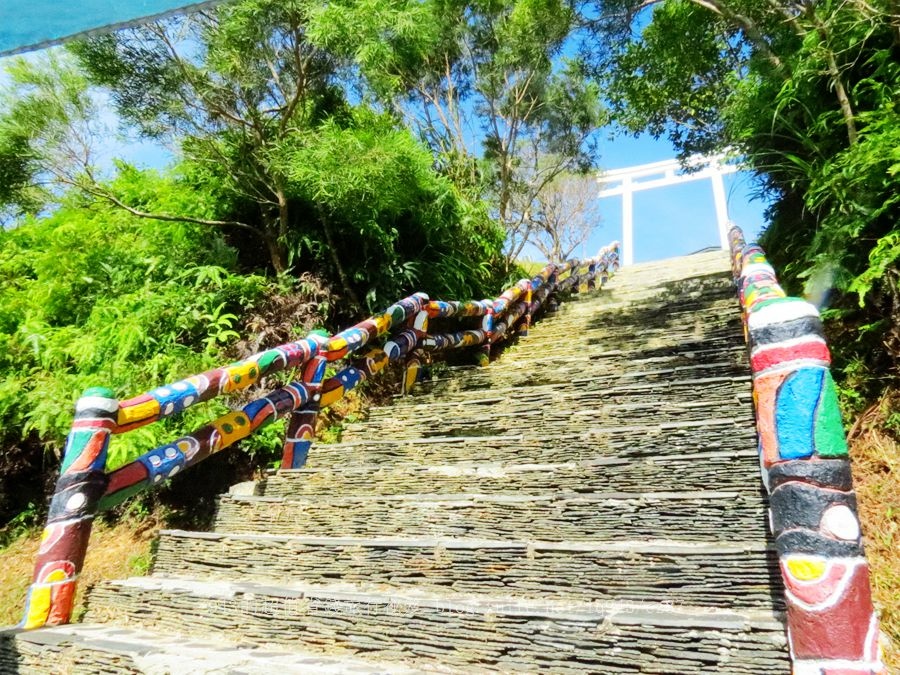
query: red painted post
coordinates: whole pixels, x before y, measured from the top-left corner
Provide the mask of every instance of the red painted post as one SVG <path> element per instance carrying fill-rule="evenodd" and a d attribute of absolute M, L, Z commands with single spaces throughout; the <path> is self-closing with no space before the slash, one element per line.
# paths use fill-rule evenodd
<path fill-rule="evenodd" d="M 322 384 L 327 362 L 326 356 L 317 355 L 306 364 L 303 371 L 302 381 L 308 392 L 309 398 L 308 403 L 301 409 L 291 414 L 285 438 L 281 465 L 281 469 L 296 469 L 301 468 L 305 465 L 309 451 L 315 436 L 315 428 L 318 414 L 320 409 Z"/>
<path fill-rule="evenodd" d="M 78 578 L 83 565 L 94 517 L 108 480 L 105 470 L 110 435 L 117 425 L 118 403 L 113 392 L 104 388 L 87 389 L 76 404 L 75 419 L 67 439 L 59 478 L 51 501 L 47 523 L 42 536 L 31 585 L 21 626 L 26 629 L 69 623 Z"/>

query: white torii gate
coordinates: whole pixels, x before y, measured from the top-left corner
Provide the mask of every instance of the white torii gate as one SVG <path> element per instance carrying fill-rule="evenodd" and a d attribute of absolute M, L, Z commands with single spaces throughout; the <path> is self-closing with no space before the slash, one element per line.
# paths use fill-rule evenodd
<path fill-rule="evenodd" d="M 634 251 L 633 222 L 633 192 L 670 186 L 703 179 L 711 179 L 721 248 L 729 249 L 728 236 L 728 228 L 729 222 L 723 176 L 740 170 L 740 166 L 724 163 L 725 154 L 713 156 L 694 156 L 685 163 L 689 166 L 700 169 L 691 173 L 676 173 L 683 168 L 681 163 L 675 159 L 607 171 L 599 175 L 597 179 L 601 186 L 599 198 L 622 195 L 622 216 L 623 228 L 622 243 L 623 265 L 633 265 Z"/>

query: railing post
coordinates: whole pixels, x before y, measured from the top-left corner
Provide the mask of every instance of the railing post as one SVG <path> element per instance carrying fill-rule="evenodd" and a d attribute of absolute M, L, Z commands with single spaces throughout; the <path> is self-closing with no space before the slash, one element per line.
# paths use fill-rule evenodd
<path fill-rule="evenodd" d="M 587 290 L 590 291 L 595 290 L 596 286 L 595 277 L 596 273 L 597 261 L 592 259 L 588 267 L 588 271 Z"/>
<path fill-rule="evenodd" d="M 424 353 L 419 348 L 414 348 L 410 350 L 405 359 L 403 376 L 401 384 L 401 393 L 404 397 L 411 392 L 418 380 L 420 375 Z M 417 344 L 420 344 L 422 339 L 427 335 L 428 330 L 429 318 L 428 311 L 424 308 L 417 313 L 412 322 L 412 327 L 417 335 Z"/>
<path fill-rule="evenodd" d="M 885 673 L 880 654 L 878 620 L 872 603 L 869 575 L 852 486 L 851 467 L 834 383 L 829 370 L 830 358 L 817 308 L 801 299 L 786 297 L 760 247 L 745 244 L 739 230 L 730 233 L 741 304 L 746 321 L 762 474 L 770 505 L 770 523 L 785 589 L 788 640 L 795 672 Z"/>
<path fill-rule="evenodd" d="M 303 383 L 309 393 L 309 401 L 303 408 L 291 414 L 288 424 L 283 449 L 281 469 L 299 469 L 305 465 L 309 451 L 315 436 L 315 428 L 321 402 L 321 389 L 327 362 L 326 356 L 316 355 L 305 365 L 302 378 Z"/>
<path fill-rule="evenodd" d="M 548 286 L 548 293 L 544 302 L 546 303 L 546 312 L 551 313 L 557 311 L 559 304 L 555 294 L 555 290 L 558 283 L 559 273 L 559 268 L 555 266 L 547 282 Z"/>
<path fill-rule="evenodd" d="M 94 518 L 107 484 L 106 464 L 110 434 L 117 424 L 118 403 L 113 392 L 104 388 L 87 389 L 76 404 L 75 419 L 67 439 L 60 473 L 50 505 L 47 523 L 42 535 L 31 586 L 28 593 L 22 627 L 28 629 L 68 623 L 72 611 L 78 576 L 82 569 Z"/>
<path fill-rule="evenodd" d="M 491 300 L 486 301 L 490 305 L 486 311 L 482 319 L 482 328 L 485 338 L 483 344 L 476 354 L 476 359 L 479 366 L 485 367 L 489 365 L 491 353 L 494 328 L 494 311 Z"/>
<path fill-rule="evenodd" d="M 529 280 L 525 280 L 527 285 L 524 296 L 524 301 L 526 308 L 526 310 L 522 320 L 520 328 L 518 333 L 520 337 L 527 337 L 530 330 L 532 319 L 532 307 L 531 307 L 533 292 L 533 283 Z"/>

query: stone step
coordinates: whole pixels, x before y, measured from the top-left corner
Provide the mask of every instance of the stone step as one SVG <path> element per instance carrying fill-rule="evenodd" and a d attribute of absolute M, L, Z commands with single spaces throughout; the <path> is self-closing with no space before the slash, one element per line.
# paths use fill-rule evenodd
<path fill-rule="evenodd" d="M 616 326 L 597 327 L 592 330 L 590 324 L 574 323 L 570 326 L 560 323 L 553 322 L 553 332 L 538 332 L 537 329 L 507 348 L 507 352 L 518 361 L 520 357 L 530 359 L 554 355 L 570 355 L 574 351 L 587 354 L 616 349 L 627 350 L 658 348 L 664 346 L 674 346 L 684 342 L 700 340 L 735 345 L 740 343 L 740 315 L 736 313 L 724 321 L 713 318 L 721 315 L 721 309 L 704 316 L 696 315 L 693 320 L 684 319 L 678 323 L 640 324 L 640 314 L 635 319 L 635 323 Z M 571 349 L 573 336 L 577 336 L 578 351 Z M 604 314 L 598 311 L 598 316 Z"/>
<path fill-rule="evenodd" d="M 753 411 L 748 400 L 699 397 L 686 400 L 646 400 L 624 403 L 602 403 L 602 397 L 585 394 L 585 407 L 560 404 L 554 406 L 554 401 L 535 400 L 530 403 L 509 404 L 505 402 L 463 406 L 456 410 L 438 410 L 409 415 L 398 409 L 396 416 L 377 416 L 361 424 L 347 425 L 344 437 L 359 438 L 388 438 L 399 439 L 428 438 L 436 436 L 499 435 L 521 431 L 528 435 L 550 435 L 588 432 L 600 425 L 679 422 L 702 422 L 742 411 L 748 421 L 753 421 Z"/>
<path fill-rule="evenodd" d="M 606 295 L 601 293 L 590 299 L 579 302 L 564 304 L 560 310 L 549 316 L 550 321 L 536 321 L 527 341 L 540 342 L 555 334 L 563 334 L 575 328 L 599 335 L 606 334 L 610 336 L 635 337 L 635 329 L 647 328 L 661 330 L 667 328 L 678 330 L 689 328 L 696 331 L 698 324 L 708 329 L 731 325 L 741 319 L 733 285 L 710 297 L 708 290 L 704 297 L 671 301 L 661 297 L 652 301 L 635 304 L 612 304 Z"/>
<path fill-rule="evenodd" d="M 486 409 L 517 408 L 524 406 L 559 407 L 606 410 L 611 407 L 633 405 L 665 405 L 674 411 L 686 405 L 704 404 L 706 407 L 744 405 L 750 409 L 752 395 L 749 377 L 713 377 L 709 378 L 687 378 L 673 381 L 651 382 L 631 382 L 611 387 L 598 387 L 595 380 L 588 379 L 575 383 L 538 384 L 522 387 L 512 387 L 481 393 L 477 390 L 469 390 L 444 396 L 412 397 L 397 399 L 393 405 L 369 408 L 368 421 L 426 415 L 432 417 L 450 414 L 457 415 L 468 414 Z"/>
<path fill-rule="evenodd" d="M 493 595 L 437 594 L 419 591 L 378 590 L 345 584 L 324 587 L 298 583 L 267 585 L 254 583 L 146 577 L 101 583 L 92 593 L 86 616 L 168 633 L 175 625 L 179 632 L 196 635 L 238 636 L 243 643 L 320 650 L 333 655 L 364 656 L 413 664 L 428 670 L 433 663 L 485 672 L 524 670 L 530 672 L 676 673 L 723 672 L 734 674 L 786 673 L 789 669 L 782 624 L 777 616 L 761 610 L 727 610 L 647 603 L 585 602 L 515 599 Z"/>
<path fill-rule="evenodd" d="M 513 433 L 451 436 L 437 434 L 433 436 L 416 438 L 367 437 L 361 432 L 358 441 L 345 433 L 343 442 L 333 444 L 317 443 L 310 449 L 308 468 L 335 468 L 351 464 L 389 464 L 395 462 L 425 463 L 482 462 L 555 464 L 604 457 L 637 458 L 676 456 L 716 450 L 742 452 L 758 447 L 754 420 L 745 414 L 692 422 L 674 422 L 643 424 L 596 424 L 579 433 L 560 432 L 550 438 L 520 426 Z"/>
<path fill-rule="evenodd" d="M 74 624 L 25 632 L 18 631 L 0 635 L 0 674 L 36 675 L 85 673 L 186 674 L 215 674 L 270 675 L 275 672 L 289 675 L 310 673 L 357 673 L 366 675 L 422 672 L 403 664 L 373 661 L 298 651 L 272 650 L 256 644 L 209 641 L 205 635 L 202 642 L 179 636 L 178 626 L 168 626 L 162 635 L 157 631 L 139 630 L 102 624 Z M 455 672 L 448 668 L 439 672 Z"/>
<path fill-rule="evenodd" d="M 584 460 L 550 464 L 463 462 L 438 464 L 346 465 L 332 468 L 283 470 L 256 483 L 252 494 L 275 497 L 394 495 L 408 493 L 460 493 L 473 490 L 486 494 L 559 493 L 570 492 L 587 493 L 607 491 L 634 492 L 667 490 L 677 485 L 681 490 L 703 490 L 714 486 L 717 490 L 760 490 L 759 467 L 756 451 L 748 449 L 740 452 L 728 451 L 699 452 L 690 455 L 629 458 L 601 456 Z"/>
<path fill-rule="evenodd" d="M 501 369 L 492 364 L 489 368 L 456 368 L 419 384 L 405 401 L 401 398 L 402 405 L 424 403 L 431 400 L 450 401 L 461 392 L 474 391 L 491 391 L 506 392 L 528 386 L 551 386 L 581 388 L 600 391 L 653 384 L 679 386 L 685 382 L 694 383 L 700 380 L 716 380 L 722 378 L 748 378 L 749 373 L 746 363 L 746 352 L 742 349 L 711 360 L 699 361 L 689 357 L 662 358 L 635 362 L 627 369 L 616 372 L 604 360 L 578 355 L 553 360 L 549 358 L 538 367 L 515 362 L 509 368 Z"/>
<path fill-rule="evenodd" d="M 729 324 L 739 317 L 739 308 L 733 284 L 718 284 L 716 289 L 708 287 L 698 292 L 695 297 L 667 298 L 664 292 L 653 298 L 634 302 L 624 302 L 622 298 L 613 299 L 610 295 L 602 292 L 564 303 L 558 311 L 548 316 L 552 321 L 534 323 L 534 332 L 528 335 L 536 340 L 548 334 L 565 332 L 565 328 L 571 328 L 578 325 L 587 330 L 610 331 L 625 334 L 629 331 L 619 329 L 641 327 L 643 318 L 652 327 L 695 325 L 701 317 L 715 325 Z"/>
<path fill-rule="evenodd" d="M 569 382 L 536 383 L 510 387 L 468 388 L 453 390 L 446 388 L 443 395 L 428 394 L 395 399 L 392 405 L 370 408 L 366 421 L 423 414 L 458 414 L 474 409 L 498 406 L 506 407 L 527 406 L 563 406 L 584 409 L 604 409 L 608 406 L 652 402 L 672 406 L 694 402 L 718 402 L 728 407 L 741 406 L 751 409 L 752 392 L 749 375 L 732 377 L 688 378 L 671 381 L 627 381 L 617 384 L 602 386 L 596 379 L 589 377 Z"/>
<path fill-rule="evenodd" d="M 552 495 L 427 494 L 332 498 L 318 497 L 308 499 L 249 496 L 224 496 L 219 499 L 214 529 L 219 532 L 294 534 L 309 536 L 421 536 L 588 541 L 611 540 L 618 538 L 666 538 L 726 543 L 740 532 L 742 538 L 762 539 L 766 531 L 766 506 L 757 485 L 744 490 L 722 490 L 632 493 L 614 492 L 584 494 L 570 493 Z"/>
<path fill-rule="evenodd" d="M 153 567 L 154 576 L 186 577 L 273 582 L 296 580 L 311 584 L 344 582 L 394 588 L 415 587 L 435 592 L 491 593 L 509 597 L 569 599 L 585 602 L 604 601 L 642 601 L 724 608 L 767 608 L 773 606 L 773 588 L 780 589 L 777 561 L 765 540 L 718 543 L 662 541 L 558 542 L 420 538 L 311 537 L 278 535 L 186 532 L 162 531 Z M 781 609 L 780 596 L 774 605 Z"/>

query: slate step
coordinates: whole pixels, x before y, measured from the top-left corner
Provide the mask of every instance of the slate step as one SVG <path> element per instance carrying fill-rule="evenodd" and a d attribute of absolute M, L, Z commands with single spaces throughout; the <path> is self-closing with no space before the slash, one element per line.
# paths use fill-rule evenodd
<path fill-rule="evenodd" d="M 390 406 L 369 408 L 367 422 L 412 416 L 467 415 L 476 415 L 487 409 L 533 406 L 609 410 L 618 406 L 635 405 L 639 406 L 654 405 L 674 412 L 688 404 L 710 408 L 721 406 L 727 408 L 744 403 L 750 410 L 752 396 L 749 377 L 718 377 L 656 382 L 629 382 L 614 386 L 600 386 L 595 379 L 588 378 L 576 382 L 544 384 L 498 389 L 487 392 L 468 390 L 439 397 L 410 397 L 398 399 Z M 699 399 L 697 392 L 703 390 L 703 396 Z M 626 414 L 627 408 L 617 408 Z"/>
<path fill-rule="evenodd" d="M 593 381 L 595 374 L 590 378 L 577 376 L 585 364 L 595 364 L 601 375 L 610 379 L 623 376 L 630 377 L 631 373 L 652 373 L 660 370 L 664 376 L 680 366 L 691 366 L 727 363 L 744 369 L 739 372 L 741 376 L 749 376 L 749 368 L 746 364 L 746 348 L 743 342 L 738 343 L 729 338 L 726 345 L 723 341 L 696 340 L 658 348 L 638 349 L 604 349 L 587 356 L 580 350 L 542 359 L 546 373 L 536 373 L 533 362 L 527 367 L 519 364 L 519 359 L 498 362 L 504 365 L 499 367 L 496 362 L 485 368 L 473 364 L 448 367 L 443 365 L 432 369 L 430 378 L 417 384 L 413 398 L 420 397 L 432 386 L 440 382 L 468 381 L 479 377 L 488 383 L 496 379 L 504 379 L 506 372 L 517 378 L 525 374 L 545 376 L 558 383 Z M 565 377 L 556 376 L 556 370 L 570 370 Z"/>
<path fill-rule="evenodd" d="M 748 377 L 749 372 L 746 362 L 746 351 L 742 348 L 709 360 L 681 357 L 636 361 L 630 364 L 630 368 L 617 371 L 604 359 L 590 357 L 580 353 L 557 359 L 536 359 L 541 363 L 527 363 L 521 359 L 508 368 L 500 368 L 493 364 L 486 368 L 454 369 L 447 374 L 419 383 L 408 400 L 413 403 L 423 400 L 446 400 L 459 392 L 474 391 L 506 391 L 525 386 L 543 386 L 558 385 L 578 387 L 589 387 L 596 390 L 611 389 L 616 387 L 657 383 L 671 383 L 676 386 L 682 382 L 708 379 Z"/>
<path fill-rule="evenodd" d="M 502 596 L 380 591 L 344 584 L 326 587 L 297 583 L 270 586 L 248 582 L 207 581 L 148 577 L 101 583 L 92 593 L 86 617 L 168 632 L 175 626 L 186 634 L 239 635 L 242 642 L 319 650 L 335 655 L 359 655 L 400 662 L 412 660 L 426 670 L 434 663 L 484 672 L 520 670 L 531 672 L 675 673 L 722 672 L 740 674 L 786 673 L 789 669 L 782 624 L 775 614 L 757 610 L 727 610 L 656 604 L 510 599 Z"/>
<path fill-rule="evenodd" d="M 275 672 L 287 675 L 298 675 L 312 672 L 368 675 L 421 672 L 399 663 L 369 662 L 357 658 L 337 657 L 320 654 L 271 650 L 257 645 L 222 642 L 199 642 L 188 639 L 179 640 L 168 626 L 163 637 L 159 631 L 137 630 L 100 624 L 72 624 L 26 632 L 0 633 L 0 675 L 94 674 L 98 673 L 211 674 L 240 673 L 244 675 L 270 675 Z"/>
<path fill-rule="evenodd" d="M 554 326 L 554 332 L 542 335 L 536 331 L 521 339 L 507 349 L 518 360 L 522 357 L 525 361 L 550 357 L 571 355 L 576 352 L 588 355 L 609 350 L 631 350 L 656 348 L 676 345 L 683 342 L 700 340 L 725 345 L 736 345 L 740 343 L 740 316 L 735 307 L 731 308 L 723 321 L 723 309 L 718 309 L 705 317 L 697 317 L 691 322 L 654 324 L 649 323 L 643 324 L 637 320 L 622 325 L 592 328 L 590 323 L 577 323 L 567 329 L 563 326 Z M 573 337 L 577 339 L 578 349 L 572 350 Z"/>
<path fill-rule="evenodd" d="M 766 535 L 766 506 L 756 485 L 741 491 L 690 491 L 643 493 L 614 492 L 585 494 L 537 495 L 434 494 L 333 498 L 288 499 L 275 497 L 225 496 L 219 499 L 214 529 L 219 532 L 298 534 L 306 536 L 329 536 L 338 532 L 347 536 L 379 537 L 388 536 L 415 536 L 592 541 L 622 538 L 669 538 L 679 540 L 730 541 L 738 531 L 743 538 L 758 539 Z"/>
<path fill-rule="evenodd" d="M 602 456 L 584 460 L 553 464 L 493 463 L 475 462 L 434 464 L 350 465 L 318 469 L 283 470 L 258 482 L 252 494 L 283 498 L 320 496 L 335 497 L 374 495 L 398 495 L 408 493 L 459 493 L 474 490 L 484 494 L 561 493 L 569 492 L 588 493 L 606 491 L 636 492 L 668 490 L 677 485 L 681 490 L 702 490 L 714 486 L 720 490 L 761 490 L 757 453 L 749 449 L 739 453 L 732 451 L 697 453 L 691 455 L 650 457 L 635 459 Z"/>
<path fill-rule="evenodd" d="M 623 403 L 604 403 L 586 394 L 586 404 L 584 408 L 538 400 L 529 405 L 512 406 L 495 403 L 452 412 L 439 411 L 406 416 L 399 409 L 395 417 L 379 416 L 360 424 L 348 425 L 344 437 L 388 438 L 397 439 L 428 438 L 438 436 L 464 436 L 501 435 L 520 431 L 527 435 L 569 434 L 590 431 L 599 425 L 623 423 L 640 424 L 644 422 L 703 422 L 742 409 L 746 420 L 753 420 L 753 411 L 748 401 L 696 398 L 685 400 L 654 400 Z"/>
<path fill-rule="evenodd" d="M 351 434 L 344 434 L 344 442 L 332 444 L 317 443 L 310 449 L 308 468 L 335 468 L 351 463 L 370 464 L 389 464 L 394 462 L 435 463 L 463 462 L 544 463 L 550 464 L 586 460 L 602 456 L 635 458 L 676 456 L 717 450 L 741 452 L 757 448 L 757 440 L 754 421 L 745 414 L 691 422 L 674 422 L 642 424 L 597 424 L 579 433 L 559 432 L 551 437 L 520 426 L 513 433 L 497 434 L 448 436 L 439 434 L 421 438 L 382 438 L 360 432 L 356 441 Z"/>
<path fill-rule="evenodd" d="M 545 322 L 538 321 L 533 324 L 533 330 L 529 332 L 528 342 L 542 343 L 555 335 L 563 335 L 574 329 L 580 329 L 595 337 L 606 336 L 610 338 L 641 338 L 634 329 L 644 328 L 653 331 L 673 330 L 677 331 L 692 330 L 714 331 L 733 324 L 741 318 L 732 283 L 711 298 L 709 289 L 702 298 L 672 301 L 662 297 L 639 304 L 613 304 L 605 294 L 599 294 L 588 302 L 566 304 Z"/>
<path fill-rule="evenodd" d="M 344 582 L 394 588 L 414 587 L 435 592 L 491 593 L 511 597 L 569 599 L 580 601 L 642 601 L 724 608 L 772 608 L 773 581 L 776 592 L 780 587 L 777 559 L 765 540 L 721 543 L 659 541 L 561 542 L 418 538 L 379 538 L 278 536 L 265 534 L 197 533 L 176 530 L 161 532 L 153 568 L 154 576 L 279 582 L 293 580 L 316 585 Z M 774 606 L 781 608 L 780 593 Z"/>

